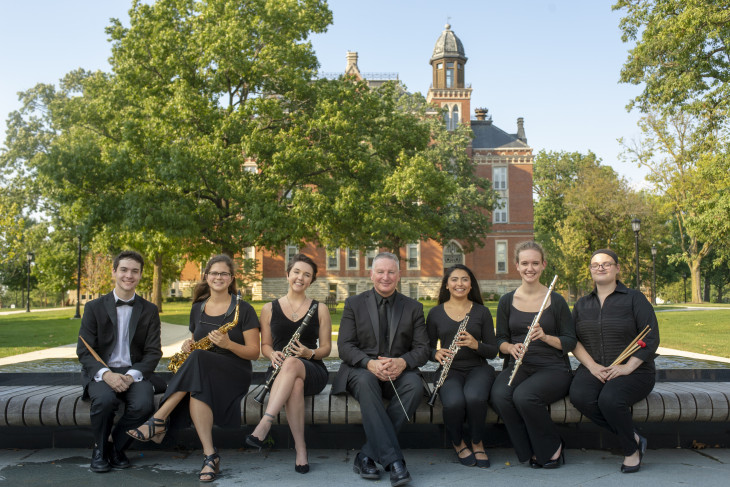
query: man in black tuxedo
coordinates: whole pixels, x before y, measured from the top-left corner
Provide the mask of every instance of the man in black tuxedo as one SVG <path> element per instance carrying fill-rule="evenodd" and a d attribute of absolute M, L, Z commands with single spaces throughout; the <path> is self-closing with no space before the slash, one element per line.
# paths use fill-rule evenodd
<path fill-rule="evenodd" d="M 381 463 L 390 474 L 391 485 L 395 487 L 408 483 L 411 479 L 398 443 L 397 434 L 401 427 L 414 413 L 423 394 L 422 382 L 417 368 L 426 363 L 429 354 L 427 334 L 422 304 L 397 292 L 396 287 L 400 278 L 399 261 L 396 255 L 384 252 L 377 255 L 373 261 L 371 276 L 374 288 L 346 300 L 339 329 L 338 348 L 342 363 L 333 383 L 332 394 L 351 393 L 361 404 L 362 421 L 367 440 L 355 458 L 354 471 L 366 479 L 379 479 L 380 473 L 374 462 Z M 389 407 L 384 406 L 383 397 L 390 399 Z"/>
<path fill-rule="evenodd" d="M 79 338 L 77 346 L 77 354 L 82 365 L 84 386 L 83 399 L 91 399 L 90 416 L 95 443 L 90 467 L 93 472 L 108 472 L 110 468 L 121 469 L 129 467 L 130 463 L 124 452 L 131 440 L 126 434 L 127 430 L 144 422 L 154 411 L 154 391 L 149 379 L 161 357 L 160 320 L 157 307 L 134 293 L 141 276 L 144 262 L 141 255 L 132 251 L 124 251 L 114 259 L 112 274 L 115 284 L 112 292 L 89 302 L 85 306 L 79 334 L 108 366 L 101 363 L 95 358 Z M 125 412 L 113 429 L 113 422 L 119 400 L 125 403 Z"/>

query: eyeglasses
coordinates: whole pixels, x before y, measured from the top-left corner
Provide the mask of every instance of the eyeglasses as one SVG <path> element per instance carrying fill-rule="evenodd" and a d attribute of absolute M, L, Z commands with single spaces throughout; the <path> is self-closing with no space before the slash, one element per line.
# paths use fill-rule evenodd
<path fill-rule="evenodd" d="M 596 270 L 600 269 L 603 270 L 607 270 L 609 269 L 616 264 L 612 262 L 607 262 L 603 263 L 591 263 L 589 267 L 590 267 L 591 270 Z"/>
<path fill-rule="evenodd" d="M 221 278 L 226 279 L 230 278 L 232 274 L 228 272 L 209 272 L 208 275 L 209 276 L 213 278 Z"/>

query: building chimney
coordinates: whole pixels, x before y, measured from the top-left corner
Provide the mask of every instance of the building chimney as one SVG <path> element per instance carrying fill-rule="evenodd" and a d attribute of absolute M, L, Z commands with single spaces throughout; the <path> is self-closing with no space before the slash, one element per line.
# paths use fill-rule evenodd
<path fill-rule="evenodd" d="M 524 124 L 524 118 L 520 116 L 517 120 L 517 138 L 526 144 L 527 140 L 525 135 Z"/>
<path fill-rule="evenodd" d="M 476 108 L 475 110 L 475 114 L 476 118 L 478 121 L 482 121 L 486 120 L 488 109 L 484 108 Z"/>
<path fill-rule="evenodd" d="M 358 53 L 351 51 L 347 51 L 346 56 L 347 60 L 347 64 L 345 72 L 345 75 L 350 75 L 355 76 L 359 80 L 363 79 L 362 78 L 357 62 L 358 62 Z"/>

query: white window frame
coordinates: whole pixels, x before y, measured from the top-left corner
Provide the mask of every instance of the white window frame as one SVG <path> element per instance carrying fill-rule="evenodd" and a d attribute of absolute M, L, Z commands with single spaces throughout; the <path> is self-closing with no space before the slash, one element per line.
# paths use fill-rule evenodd
<path fill-rule="evenodd" d="M 359 253 L 357 249 L 353 249 L 347 248 L 346 251 L 346 269 L 349 270 L 358 270 L 359 268 Z M 355 265 L 353 266 L 350 265 L 351 253 L 354 253 Z"/>
<path fill-rule="evenodd" d="M 508 272 L 509 259 L 508 256 L 508 241 L 504 240 L 496 240 L 495 243 L 495 274 L 504 274 Z M 500 260 L 500 247 L 504 248 L 503 249 L 503 260 Z M 500 270 L 500 264 L 502 261 L 504 265 L 502 270 Z"/>
<path fill-rule="evenodd" d="M 326 270 L 340 270 L 340 247 L 333 249 L 327 249 L 326 258 Z M 330 258 L 333 253 L 336 260 L 336 263 L 333 267 L 330 263 Z"/>
<path fill-rule="evenodd" d="M 372 264 L 375 257 L 376 257 L 378 253 L 378 249 L 370 249 L 365 251 L 365 269 L 367 270 L 371 270 L 372 268 Z"/>
<path fill-rule="evenodd" d="M 297 246 L 292 244 L 287 244 L 285 250 L 284 268 L 286 269 L 291 261 L 293 257 L 299 253 L 299 250 Z"/>
<path fill-rule="evenodd" d="M 509 200 L 505 192 L 498 197 L 498 200 L 502 207 L 500 208 L 495 208 L 493 211 L 493 224 L 500 224 L 509 223 Z"/>
<path fill-rule="evenodd" d="M 493 167 L 492 182 L 492 186 L 494 190 L 499 191 L 506 191 L 508 186 L 508 173 L 507 166 L 497 166 Z"/>
<path fill-rule="evenodd" d="M 406 244 L 406 270 L 420 270 L 421 257 L 420 254 L 420 242 L 415 243 Z M 416 264 L 412 266 L 411 249 L 415 249 L 416 255 Z"/>
<path fill-rule="evenodd" d="M 256 255 L 254 246 L 248 246 L 250 247 L 245 247 L 243 251 L 243 258 L 246 259 L 255 259 Z"/>
<path fill-rule="evenodd" d="M 447 244 L 443 249 L 442 254 L 442 264 L 445 270 L 446 269 L 454 265 L 454 263 L 447 263 L 445 258 L 447 254 L 446 250 L 453 245 L 459 249 L 459 255 L 461 255 L 461 259 L 460 264 L 464 264 L 465 258 L 463 248 L 456 240 L 450 240 Z"/>

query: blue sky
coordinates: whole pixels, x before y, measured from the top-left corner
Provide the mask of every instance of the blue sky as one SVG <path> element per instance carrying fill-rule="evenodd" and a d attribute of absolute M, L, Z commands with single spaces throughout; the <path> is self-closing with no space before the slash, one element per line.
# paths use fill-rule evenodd
<path fill-rule="evenodd" d="M 641 91 L 639 86 L 618 84 L 619 72 L 631 46 L 621 42 L 618 24 L 622 12 L 611 12 L 612 2 L 601 0 L 515 0 L 507 2 L 492 0 L 463 0 L 450 2 L 426 0 L 371 0 L 367 2 L 329 0 L 335 20 L 326 33 L 313 36 L 312 41 L 323 72 L 341 72 L 345 69 L 346 51 L 358 51 L 360 71 L 396 73 L 411 91 L 426 93 L 431 82 L 430 58 L 435 42 L 448 22 L 463 43 L 468 59 L 464 76 L 473 89 L 471 107 L 487 107 L 496 125 L 510 133 L 516 132 L 516 118 L 524 117 L 528 143 L 536 150 L 592 151 L 635 185 L 641 185 L 645 173 L 632 163 L 619 161 L 620 147 L 616 139 L 622 137 L 628 140 L 638 137 L 637 112 L 628 113 L 624 106 Z M 77 68 L 108 70 L 109 47 L 104 30 L 113 16 L 126 23 L 130 0 L 0 0 L 0 130 L 4 136 L 6 115 L 20 107 L 16 94 L 41 82 L 55 84 L 66 73 Z"/>

